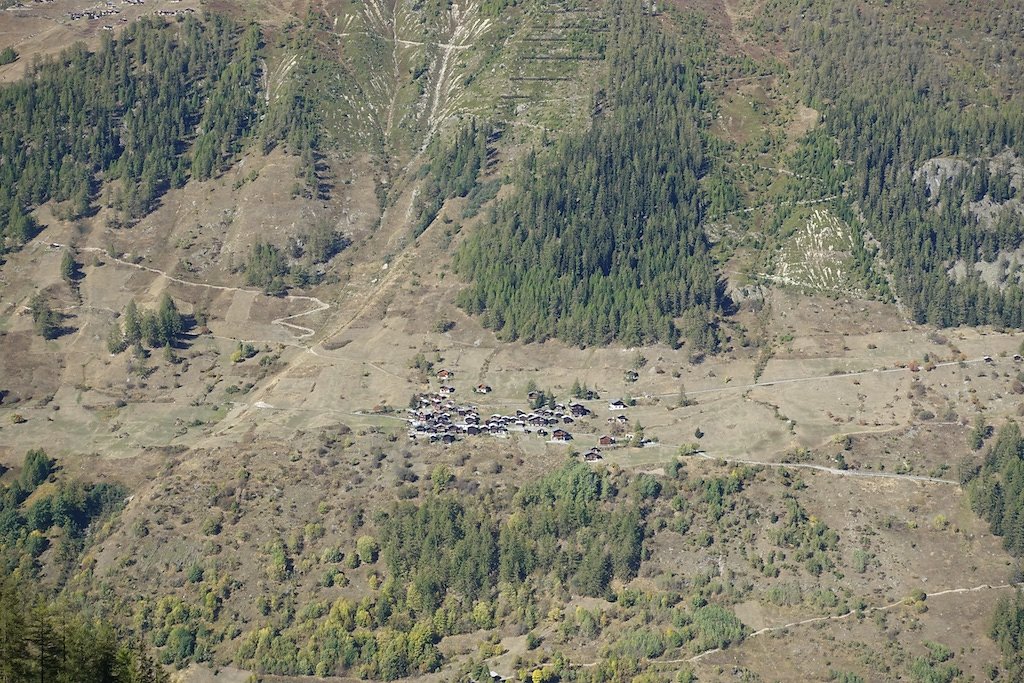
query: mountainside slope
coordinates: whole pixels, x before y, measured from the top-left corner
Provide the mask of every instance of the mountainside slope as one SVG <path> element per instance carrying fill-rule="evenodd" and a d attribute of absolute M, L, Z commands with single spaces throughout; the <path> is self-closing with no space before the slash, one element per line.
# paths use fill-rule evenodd
<path fill-rule="evenodd" d="M 398 679 L 482 680 L 492 671 L 517 680 L 1016 680 L 1022 516 L 1020 512 L 1021 270 L 1019 8 L 1013 3 L 672 0 L 363 0 L 117 3 L 99 11 L 78 0 L 54 0 L 0 11 L 0 94 L 9 118 L 0 139 L 0 567 L 27 595 L 37 587 L 141 640 L 184 680 Z"/>

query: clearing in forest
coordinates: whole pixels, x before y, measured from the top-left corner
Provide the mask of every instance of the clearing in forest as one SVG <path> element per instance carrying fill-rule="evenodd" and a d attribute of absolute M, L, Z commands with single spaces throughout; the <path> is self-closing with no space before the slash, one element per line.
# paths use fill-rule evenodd
<path fill-rule="evenodd" d="M 852 264 L 853 236 L 850 227 L 826 207 L 810 207 L 797 210 L 782 227 L 782 246 L 778 256 L 775 273 L 769 278 L 779 283 L 826 292 L 840 292 L 849 293 L 855 286 L 849 275 Z"/>

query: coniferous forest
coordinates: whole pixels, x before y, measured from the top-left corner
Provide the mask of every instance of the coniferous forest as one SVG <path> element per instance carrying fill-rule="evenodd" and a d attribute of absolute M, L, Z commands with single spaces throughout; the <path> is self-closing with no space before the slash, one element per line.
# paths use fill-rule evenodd
<path fill-rule="evenodd" d="M 1019 89 L 1019 58 L 997 46 L 970 66 L 972 78 L 956 72 L 913 26 L 914 17 L 855 2 L 798 2 L 774 0 L 757 21 L 763 35 L 778 35 L 793 49 L 804 84 L 805 102 L 823 112 L 826 135 L 813 138 L 824 149 L 832 148 L 837 155 L 825 160 L 825 167 L 845 168 L 849 176 L 845 201 L 864 215 L 864 228 L 879 241 L 892 270 L 895 292 L 915 321 L 943 326 L 989 324 L 1019 327 L 1024 323 L 1024 290 L 1019 282 L 1007 281 L 996 287 L 982 281 L 972 267 L 964 277 L 954 278 L 950 271 L 957 261 L 993 263 L 1001 252 L 1017 249 L 1024 239 L 1024 217 L 1010 206 L 998 211 L 992 224 L 985 223 L 969 210 L 970 203 L 988 199 L 999 207 L 1012 197 L 1008 171 L 992 170 L 990 160 L 1024 146 L 1024 99 Z M 1016 2 L 991 10 L 998 18 L 989 29 L 999 46 L 1024 27 L 1024 14 Z M 937 158 L 966 160 L 968 168 L 949 177 L 933 193 L 924 163 Z M 874 253 L 859 251 L 860 270 L 869 271 Z M 982 66 L 985 60 L 996 64 L 986 75 Z M 987 88 L 979 97 L 978 84 Z M 986 106 L 976 106 L 980 96 Z"/>
<path fill-rule="evenodd" d="M 456 268 L 470 283 L 459 303 L 507 340 L 541 341 L 554 337 L 576 345 L 664 342 L 676 344 L 681 334 L 674 319 L 685 314 L 687 336 L 705 348 L 714 346 L 713 319 L 726 306 L 701 225 L 705 209 L 698 181 L 707 171 L 700 121 L 704 101 L 697 65 L 683 55 L 677 45 L 658 32 L 651 18 L 633 11 L 631 3 L 616 3 L 607 91 L 590 131 L 561 140 L 553 149 L 529 154 L 517 176 L 518 194 L 490 210 L 484 227 L 471 236 L 456 258 Z"/>
<path fill-rule="evenodd" d="M 4 226 L 4 248 L 17 247 L 38 230 L 28 212 L 44 202 L 55 200 L 69 219 L 90 214 L 102 181 L 114 189 L 114 203 L 130 222 L 154 209 L 160 196 L 170 188 L 182 186 L 189 177 L 205 179 L 225 168 L 255 124 L 260 102 L 256 98 L 261 39 L 257 26 L 243 27 L 223 17 L 213 16 L 201 21 L 190 16 L 175 25 L 148 19 L 131 24 L 116 40 L 105 32 L 100 49 L 91 53 L 79 44 L 62 53 L 58 59 L 33 64 L 26 78 L 0 90 L 0 109 L 8 113 L 0 133 L 0 225 Z"/>
<path fill-rule="evenodd" d="M 78 683 L 164 683 L 170 680 L 168 674 L 141 645 L 126 643 L 108 622 L 81 617 L 66 605 L 53 603 L 40 596 L 33 597 L 31 591 L 5 576 L 0 582 L 0 680 L 13 683 L 25 681 L 74 681 Z"/>
<path fill-rule="evenodd" d="M 1000 429 L 994 444 L 987 452 L 983 464 L 964 473 L 973 509 L 989 522 L 993 533 L 1002 537 L 1006 549 L 1017 557 L 1024 557 L 1024 440 L 1016 423 L 1009 422 Z"/>

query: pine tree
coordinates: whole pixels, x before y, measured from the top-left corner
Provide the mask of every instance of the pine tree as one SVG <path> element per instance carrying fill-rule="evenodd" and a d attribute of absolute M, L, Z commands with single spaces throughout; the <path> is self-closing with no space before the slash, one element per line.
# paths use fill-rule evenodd
<path fill-rule="evenodd" d="M 162 336 L 165 344 L 172 344 L 175 339 L 183 332 L 184 328 L 183 320 L 172 298 L 165 292 L 161 298 L 157 315 Z"/>
<path fill-rule="evenodd" d="M 52 616 L 46 604 L 40 597 L 29 614 L 27 636 L 29 657 L 32 674 L 32 680 L 41 683 L 45 683 L 56 680 L 60 659 L 60 642 L 52 621 Z"/>
<path fill-rule="evenodd" d="M 25 607 L 18 594 L 13 579 L 7 577 L 0 580 L 0 683 L 13 683 L 28 680 L 27 649 L 27 626 L 25 620 Z"/>
<path fill-rule="evenodd" d="M 140 315 L 134 299 L 129 301 L 124 314 L 124 340 L 127 345 L 134 345 L 142 339 L 142 328 Z"/>
<path fill-rule="evenodd" d="M 54 310 L 45 296 L 39 292 L 30 303 L 30 308 L 36 332 L 45 339 L 50 340 L 57 338 L 63 331 L 61 325 L 63 318 L 62 314 Z"/>
<path fill-rule="evenodd" d="M 143 313 L 141 321 L 142 338 L 148 348 L 155 349 L 163 346 L 167 341 L 164 335 L 164 329 L 156 313 L 147 310 Z"/>
<path fill-rule="evenodd" d="M 125 339 L 124 334 L 119 326 L 112 326 L 108 333 L 107 340 L 107 346 L 109 353 L 116 355 L 127 349 L 128 345 Z"/>
<path fill-rule="evenodd" d="M 73 284 L 78 266 L 70 250 L 66 249 L 63 253 L 60 268 L 60 272 L 63 279 L 69 284 Z"/>

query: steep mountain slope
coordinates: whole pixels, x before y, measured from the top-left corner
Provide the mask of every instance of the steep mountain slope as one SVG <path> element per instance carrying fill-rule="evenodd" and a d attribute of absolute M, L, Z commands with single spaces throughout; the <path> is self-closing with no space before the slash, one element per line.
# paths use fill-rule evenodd
<path fill-rule="evenodd" d="M 483 680 L 492 670 L 518 680 L 957 680 L 1017 676 L 1020 563 L 1020 336 L 1020 118 L 1017 4 L 676 0 L 333 0 L 116 3 L 92 20 L 78 0 L 57 0 L 0 11 L 0 49 L 12 45 L 14 61 L 0 67 L 8 124 L 0 134 L 0 567 L 18 583 L 57 594 L 72 608 L 111 619 L 187 680 L 375 679 Z M 30 62 L 79 38 L 86 40 L 49 65 Z"/>

